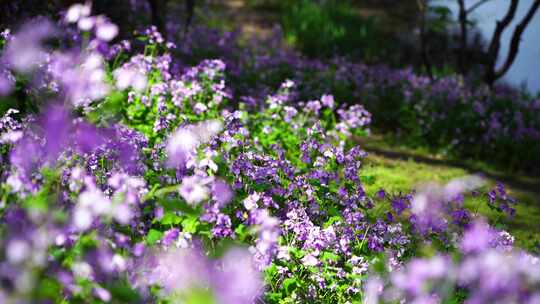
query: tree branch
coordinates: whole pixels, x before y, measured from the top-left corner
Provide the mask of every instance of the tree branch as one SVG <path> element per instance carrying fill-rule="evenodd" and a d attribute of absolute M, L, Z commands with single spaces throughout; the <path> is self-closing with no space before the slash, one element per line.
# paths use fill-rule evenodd
<path fill-rule="evenodd" d="M 519 0 L 511 0 L 510 6 L 506 14 L 503 19 L 497 22 L 495 30 L 491 39 L 487 54 L 486 71 L 485 80 L 491 87 L 496 79 L 495 68 L 496 63 L 499 53 L 501 44 L 501 40 L 503 32 L 509 25 L 514 18 L 517 8 Z"/>
<path fill-rule="evenodd" d="M 505 62 L 503 66 L 498 70 L 494 73 L 495 79 L 502 77 L 509 69 L 512 65 L 516 58 L 518 53 L 522 35 L 528 25 L 537 11 L 540 6 L 540 0 L 534 0 L 536 1 L 532 4 L 523 20 L 517 25 L 513 33 L 511 41 L 509 53 Z"/>
<path fill-rule="evenodd" d="M 469 14 L 471 13 L 479 7 L 484 4 L 492 0 L 481 0 L 479 1 L 466 10 L 466 13 Z"/>

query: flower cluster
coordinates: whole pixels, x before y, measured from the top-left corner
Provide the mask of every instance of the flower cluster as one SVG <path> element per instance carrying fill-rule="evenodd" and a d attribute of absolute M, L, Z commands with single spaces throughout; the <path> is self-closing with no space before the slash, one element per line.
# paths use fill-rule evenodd
<path fill-rule="evenodd" d="M 407 142 L 428 144 L 459 155 L 474 156 L 492 160 L 507 166 L 521 166 L 525 169 L 538 162 L 540 130 L 539 111 L 539 101 L 533 97 L 502 84 L 497 84 L 494 90 L 490 90 L 480 83 L 450 75 L 432 81 L 427 77 L 415 73 L 412 68 L 395 69 L 385 65 L 368 65 L 343 57 L 336 57 L 324 60 L 305 57 L 291 49 L 280 47 L 283 34 L 277 27 L 268 39 L 244 43 L 237 32 L 223 32 L 201 26 L 191 30 L 179 51 L 181 57 L 196 58 L 196 51 L 220 58 L 227 64 L 228 73 L 233 81 L 233 91 L 238 98 L 245 100 L 261 100 L 286 77 L 299 84 L 296 101 L 311 100 L 331 92 L 340 102 L 361 103 L 369 112 L 378 114 L 373 124 L 380 130 L 397 132 L 400 138 L 407 137 Z M 309 108 L 316 111 L 317 103 L 308 103 Z M 175 37 L 177 33 L 171 32 L 169 37 Z"/>
<path fill-rule="evenodd" d="M 252 50 L 257 60 L 241 62 L 242 69 L 227 60 L 206 59 L 191 67 L 178 63 L 193 41 L 181 44 L 179 52 L 153 27 L 143 32 L 144 52 L 125 42 L 110 46 L 120 29 L 104 16 L 92 16 L 90 3 L 72 5 L 58 25 L 40 18 L 12 35 L 5 33 L 6 44 L 1 52 L 0 93 L 7 98 L 22 98 L 23 107 L 6 111 L 0 119 L 0 300 L 11 302 L 259 303 L 350 303 L 370 299 L 437 302 L 458 294 L 473 302 L 537 302 L 539 292 L 537 258 L 514 249 L 512 235 L 490 226 L 464 207 L 463 200 L 474 192 L 477 199 L 503 214 L 513 215 L 515 202 L 500 184 L 483 194 L 482 182 L 477 176 L 454 180 L 445 186 L 431 185 L 412 193 L 367 192 L 361 170 L 367 154 L 353 139 L 368 134 L 372 116 L 363 105 L 343 103 L 329 91 L 319 92 L 310 80 L 296 75 L 281 78 L 256 94 L 250 94 L 240 77 L 273 69 L 290 59 L 284 50 L 283 58 L 264 57 L 259 49 Z M 390 76 L 376 69 L 355 66 L 372 79 L 391 85 L 405 81 L 407 73 Z M 297 58 L 303 74 L 314 67 L 327 73 L 330 66 Z M 49 38 L 59 39 L 60 48 L 52 49 L 41 42 Z M 333 75 L 345 83 L 349 73 L 338 68 Z M 62 36 L 66 27 L 77 35 L 70 40 Z M 413 78 L 414 86 L 427 86 L 421 78 Z M 424 246 L 437 252 L 423 257 Z"/>

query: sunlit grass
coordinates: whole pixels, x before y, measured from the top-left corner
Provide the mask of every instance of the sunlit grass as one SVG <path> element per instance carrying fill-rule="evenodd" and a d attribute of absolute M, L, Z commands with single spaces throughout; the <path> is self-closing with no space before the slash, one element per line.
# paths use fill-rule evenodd
<path fill-rule="evenodd" d="M 485 172 L 499 176 L 525 182 L 540 189 L 540 179 L 502 172 L 498 172 L 489 165 L 479 162 L 474 163 L 474 169 L 462 168 L 445 162 L 441 156 L 434 155 L 423 149 L 412 149 L 401 146 L 396 148 L 383 138 L 379 137 L 374 137 L 364 142 L 367 147 L 385 150 L 391 147 L 393 151 L 398 151 L 406 155 L 413 155 L 409 157 L 397 158 L 387 156 L 374 152 L 370 152 L 362 170 L 362 174 L 369 182 L 365 185 L 367 193 L 372 194 L 382 188 L 389 192 L 396 193 L 400 192 L 407 193 L 425 183 L 436 182 L 442 184 L 446 183 L 453 179 L 472 174 L 481 174 Z M 465 203 L 469 209 L 500 223 L 500 228 L 506 229 L 514 235 L 519 246 L 531 249 L 537 246 L 540 241 L 540 198 L 533 188 L 527 189 L 506 184 L 507 190 L 518 202 L 516 216 L 511 219 L 507 219 L 488 207 L 484 200 L 477 198 L 467 197 Z M 486 177 L 485 189 L 495 186 L 496 178 Z M 436 159 L 437 163 L 422 162 L 415 160 L 413 156 Z"/>

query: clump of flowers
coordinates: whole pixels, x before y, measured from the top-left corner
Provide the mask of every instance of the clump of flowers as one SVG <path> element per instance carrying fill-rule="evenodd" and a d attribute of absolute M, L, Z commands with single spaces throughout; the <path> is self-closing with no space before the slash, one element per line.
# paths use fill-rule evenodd
<path fill-rule="evenodd" d="M 463 206 L 469 192 L 498 212 L 513 215 L 515 202 L 501 184 L 483 194 L 482 182 L 477 176 L 454 180 L 445 186 L 433 185 L 412 193 L 368 192 L 362 172 L 366 154 L 353 138 L 367 134 L 373 115 L 360 104 L 348 105 L 327 92 L 304 99 L 305 82 L 283 78 L 270 90 L 235 99 L 242 86 L 229 89 L 229 80 L 239 76 L 235 67 L 220 59 L 206 59 L 194 66 L 177 66 L 173 44 L 153 28 L 143 32 L 144 52 L 126 42 L 110 45 L 121 30 L 104 16 L 93 16 L 90 3 L 70 6 L 59 25 L 42 19 L 24 26 L 13 35 L 3 31 L 0 74 L 0 94 L 8 99 L 26 95 L 32 106 L 6 110 L 0 121 L 0 302 L 62 302 L 311 303 L 348 303 L 366 301 L 442 302 L 447 299 L 477 303 L 536 303 L 540 289 L 537 257 L 514 248 L 511 234 L 494 228 Z M 390 76 L 370 70 L 370 77 L 396 85 L 407 75 Z M 50 48 L 43 40 L 57 39 L 62 48 Z M 76 37 L 63 37 L 66 26 Z M 413 79 L 416 87 L 426 85 L 418 79 Z M 266 61 L 265 69 L 274 65 Z"/>

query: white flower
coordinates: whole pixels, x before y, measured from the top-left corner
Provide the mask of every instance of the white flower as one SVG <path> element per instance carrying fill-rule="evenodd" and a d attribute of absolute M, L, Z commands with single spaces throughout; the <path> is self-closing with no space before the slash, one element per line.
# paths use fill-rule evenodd
<path fill-rule="evenodd" d="M 209 194 L 209 191 L 206 185 L 204 180 L 198 176 L 187 177 L 183 178 L 182 183 L 180 186 L 179 191 L 180 195 L 185 199 L 188 204 L 193 205 L 197 204 L 204 200 L 208 198 Z"/>
<path fill-rule="evenodd" d="M 424 212 L 424 210 L 426 210 L 428 203 L 428 199 L 426 195 L 424 194 L 420 194 L 415 196 L 411 203 L 411 209 L 412 213 L 416 214 L 420 214 Z"/>
<path fill-rule="evenodd" d="M 334 153 L 329 149 L 328 149 L 324 151 L 323 155 L 328 158 L 330 158 L 334 157 Z"/>
<path fill-rule="evenodd" d="M 260 199 L 260 194 L 256 192 L 244 199 L 243 203 L 245 208 L 248 210 L 250 210 L 254 209 L 258 207 L 257 203 Z"/>
<path fill-rule="evenodd" d="M 91 54 L 87 56 L 82 64 L 83 68 L 86 70 L 91 70 L 98 69 L 102 67 L 104 62 L 103 58 L 100 54 L 93 52 Z"/>
<path fill-rule="evenodd" d="M 76 276 L 82 278 L 90 278 L 92 274 L 92 268 L 88 263 L 84 262 L 76 262 L 78 263 L 74 263 L 72 267 L 72 270 L 75 275 Z"/>
<path fill-rule="evenodd" d="M 23 188 L 23 184 L 18 175 L 11 175 L 7 178 L 6 183 L 6 184 L 10 186 L 12 190 L 12 192 L 19 192 Z"/>
<path fill-rule="evenodd" d="M 74 23 L 78 22 L 81 18 L 89 16 L 91 11 L 91 6 L 90 2 L 88 2 L 84 4 L 75 4 L 70 7 L 67 12 L 65 16 L 65 21 L 69 23 Z"/>
<path fill-rule="evenodd" d="M 308 254 L 302 258 L 302 263 L 306 266 L 316 266 L 319 262 L 317 258 L 311 254 Z"/>
<path fill-rule="evenodd" d="M 79 195 L 78 202 L 81 207 L 88 208 L 94 213 L 98 215 L 101 215 L 110 213 L 112 207 L 111 202 L 108 198 L 104 196 L 100 190 L 95 189 L 93 190 L 89 190 L 85 191 Z"/>
<path fill-rule="evenodd" d="M 127 89 L 128 87 L 132 87 L 134 90 L 139 92 L 144 90 L 147 85 L 147 78 L 142 72 L 135 68 L 127 67 L 122 67 L 115 70 L 113 73 L 116 83 L 117 88 L 121 90 Z"/>
<path fill-rule="evenodd" d="M 115 220 L 119 223 L 124 225 L 128 224 L 131 219 L 133 215 L 131 210 L 127 204 L 119 204 L 114 207 L 113 212 L 113 216 Z"/>
<path fill-rule="evenodd" d="M 202 103 L 199 102 L 194 105 L 194 111 L 199 114 L 204 112 L 208 110 L 208 107 Z"/>
<path fill-rule="evenodd" d="M 286 261 L 290 260 L 289 248 L 286 246 L 280 246 L 278 250 L 277 257 L 277 259 L 284 260 Z"/>
<path fill-rule="evenodd" d="M 119 30 L 117 26 L 115 24 L 108 22 L 97 23 L 96 36 L 99 40 L 106 41 L 106 42 L 110 41 L 115 38 L 118 34 Z"/>
<path fill-rule="evenodd" d="M 80 19 L 77 24 L 79 29 L 82 31 L 88 31 L 92 29 L 95 24 L 95 19 L 91 17 L 84 17 Z"/>
<path fill-rule="evenodd" d="M 93 218 L 92 214 L 88 208 L 83 207 L 79 207 L 75 209 L 75 210 L 73 218 L 74 218 L 74 224 L 77 229 L 81 231 L 88 229 L 91 225 Z"/>
<path fill-rule="evenodd" d="M 171 156 L 176 154 L 179 152 L 187 153 L 192 151 L 199 145 L 199 141 L 196 134 L 190 130 L 186 128 L 180 128 L 172 135 L 168 143 L 167 148 L 167 153 Z"/>
<path fill-rule="evenodd" d="M 22 262 L 29 256 L 30 252 L 30 247 L 28 243 L 26 241 L 18 239 L 17 239 L 10 241 L 7 247 L 6 252 L 6 256 L 8 261 L 12 264 L 18 264 Z"/>
<path fill-rule="evenodd" d="M 4 133 L 0 138 L 0 143 L 14 143 L 21 139 L 23 136 L 23 132 L 21 131 L 11 131 Z"/>
<path fill-rule="evenodd" d="M 208 142 L 214 136 L 222 130 L 223 126 L 221 122 L 217 120 L 210 120 L 198 124 L 194 128 L 195 133 L 196 133 L 201 141 L 202 142 Z"/>
<path fill-rule="evenodd" d="M 116 254 L 113 256 L 112 263 L 113 265 L 115 269 L 116 269 L 119 271 L 124 271 L 126 268 L 126 263 L 127 265 L 125 258 L 118 254 Z"/>

